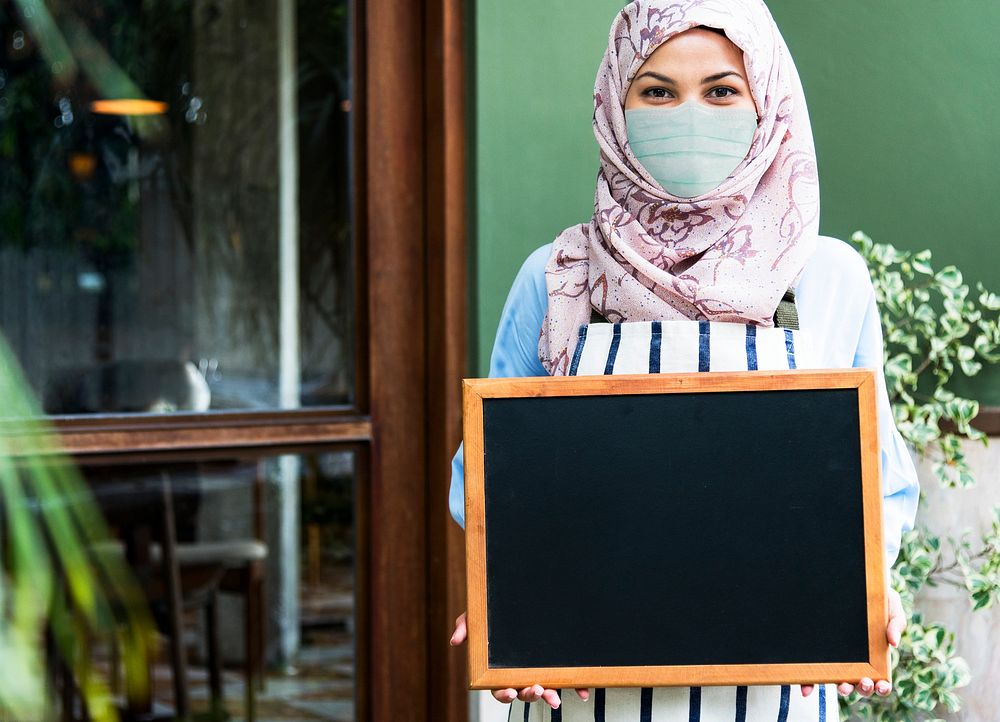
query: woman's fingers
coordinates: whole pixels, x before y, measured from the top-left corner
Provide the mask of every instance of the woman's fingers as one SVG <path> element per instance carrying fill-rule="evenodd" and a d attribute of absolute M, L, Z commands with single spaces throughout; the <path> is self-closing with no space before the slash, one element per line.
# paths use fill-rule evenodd
<path fill-rule="evenodd" d="M 515 689 L 493 689 L 493 698 L 498 702 L 509 704 L 516 699 L 526 702 L 536 702 L 541 699 L 553 709 L 557 709 L 562 703 L 558 690 L 546 689 L 539 684 L 535 684 L 530 687 L 526 687 L 519 692 Z M 580 688 L 575 691 L 585 703 L 590 697 L 590 689 Z M 465 616 L 464 614 L 459 619 Z"/>
<path fill-rule="evenodd" d="M 465 641 L 467 634 L 466 613 L 464 612 L 455 620 L 455 629 L 449 643 L 453 646 L 458 645 Z M 508 690 L 500 690 L 504 692 Z"/>
<path fill-rule="evenodd" d="M 906 625 L 906 617 L 900 596 L 897 591 L 889 589 L 889 618 L 886 633 L 888 642 L 894 647 L 898 647 L 901 637 Z"/>
<path fill-rule="evenodd" d="M 517 696 L 521 701 L 528 702 L 535 702 L 541 697 L 545 690 L 538 684 L 524 688 Z"/>
<path fill-rule="evenodd" d="M 553 709 L 559 708 L 561 700 L 557 691 L 553 689 L 545 689 L 543 692 L 542 697 L 549 705 Z"/>
<path fill-rule="evenodd" d="M 561 704 L 561 699 L 557 690 L 544 688 L 537 684 L 532 686 L 523 688 L 519 691 L 512 688 L 492 690 L 492 694 L 497 701 L 506 704 L 518 699 L 524 702 L 531 703 L 542 699 L 554 709 L 558 708 Z M 589 697 L 589 690 L 585 688 L 576 688 L 577 693 L 585 702 Z"/>
<path fill-rule="evenodd" d="M 891 619 L 887 628 L 887 638 L 890 645 L 894 647 L 898 647 L 903 630 L 905 629 L 906 621 L 904 617 L 900 617 Z"/>
<path fill-rule="evenodd" d="M 814 689 L 814 685 L 801 685 L 801 693 L 804 698 L 810 696 Z"/>
<path fill-rule="evenodd" d="M 558 691 L 553 689 L 545 689 L 540 685 L 536 684 L 531 686 L 523 688 L 519 692 L 513 689 L 495 690 L 493 692 L 494 697 L 499 701 L 506 703 L 512 702 L 515 698 L 527 703 L 532 703 L 542 699 L 554 709 L 559 707 L 561 703 Z"/>
<path fill-rule="evenodd" d="M 880 680 L 876 682 L 869 678 L 864 678 L 855 685 L 848 683 L 840 683 L 837 688 L 840 695 L 846 696 L 856 691 L 861 695 L 865 697 L 870 697 L 873 692 L 880 696 L 886 696 L 890 694 L 892 690 L 892 684 L 885 680 Z"/>
<path fill-rule="evenodd" d="M 502 703 L 508 704 L 514 701 L 519 696 L 516 690 L 512 688 L 503 689 L 493 690 L 492 694 L 496 700 Z"/>

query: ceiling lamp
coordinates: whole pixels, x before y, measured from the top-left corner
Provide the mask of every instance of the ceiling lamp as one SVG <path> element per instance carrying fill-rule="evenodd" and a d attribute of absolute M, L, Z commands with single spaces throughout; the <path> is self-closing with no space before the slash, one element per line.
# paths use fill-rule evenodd
<path fill-rule="evenodd" d="M 91 112 L 99 114 L 130 116 L 140 116 L 161 115 L 166 113 L 168 107 L 165 102 L 143 99 L 106 99 L 93 101 L 90 105 Z"/>

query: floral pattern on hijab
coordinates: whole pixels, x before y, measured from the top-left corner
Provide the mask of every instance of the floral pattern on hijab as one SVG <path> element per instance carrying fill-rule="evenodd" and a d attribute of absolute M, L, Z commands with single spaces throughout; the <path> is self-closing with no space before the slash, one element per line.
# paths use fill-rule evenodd
<path fill-rule="evenodd" d="M 616 16 L 595 85 L 593 129 L 602 155 L 591 222 L 569 228 L 557 237 L 545 270 L 549 303 L 539 339 L 538 356 L 550 375 L 566 375 L 581 326 L 589 322 L 592 306 L 611 322 L 698 319 L 770 326 L 780 298 L 799 276 L 816 242 L 819 219 L 819 193 L 814 144 L 801 82 L 783 38 L 763 0 L 634 0 Z M 721 29 L 742 52 L 750 88 L 758 111 L 758 126 L 748 156 L 716 190 L 691 199 L 678 198 L 663 190 L 629 149 L 624 104 L 632 80 L 655 49 L 675 35 L 698 25 Z M 676 263 L 695 257 L 696 261 L 679 273 L 671 272 Z"/>

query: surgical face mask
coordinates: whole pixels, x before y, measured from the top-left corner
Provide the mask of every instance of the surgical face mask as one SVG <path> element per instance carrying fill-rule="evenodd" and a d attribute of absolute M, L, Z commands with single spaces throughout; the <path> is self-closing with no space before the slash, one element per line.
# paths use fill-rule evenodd
<path fill-rule="evenodd" d="M 749 151 L 757 126 L 756 111 L 745 108 L 712 108 L 691 101 L 673 108 L 639 108 L 626 110 L 627 133 L 632 152 L 649 173 L 666 191 L 679 198 L 692 198 L 705 194 L 721 185 L 744 159 Z"/>

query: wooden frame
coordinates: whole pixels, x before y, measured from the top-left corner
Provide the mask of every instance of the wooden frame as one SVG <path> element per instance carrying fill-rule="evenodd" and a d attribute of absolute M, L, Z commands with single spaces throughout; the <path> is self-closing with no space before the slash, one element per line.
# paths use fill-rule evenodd
<path fill-rule="evenodd" d="M 360 31 L 364 62 L 358 66 L 358 86 L 364 88 L 364 171 L 362 184 L 368 286 L 372 441 L 370 538 L 369 709 L 357 712 L 356 719 L 461 722 L 469 715 L 463 650 L 448 647 L 454 620 L 464 607 L 461 532 L 446 512 L 450 460 L 460 440 L 461 400 L 458 393 L 466 362 L 465 147 L 463 0 L 366 0 Z M 399 94 L 398 88 L 414 88 L 417 92 Z"/>
<path fill-rule="evenodd" d="M 467 569 L 470 687 L 477 689 L 520 687 L 538 683 L 550 688 L 587 687 L 817 683 L 855 681 L 864 677 L 890 680 L 889 653 L 885 632 L 888 616 L 881 517 L 882 511 L 874 372 L 866 369 L 845 370 L 705 373 L 499 379 L 467 379 L 464 383 Z M 483 411 L 483 399 L 508 398 L 794 390 L 854 389 L 858 392 L 867 609 L 868 662 L 752 665 L 593 667 L 489 668 L 488 660 Z"/>
<path fill-rule="evenodd" d="M 464 548 L 461 531 L 446 512 L 450 460 L 461 438 L 460 380 L 466 372 L 467 327 L 466 246 L 466 14 L 473 8 L 461 0 L 355 0 L 352 25 L 351 87 L 355 308 L 355 394 L 349 406 L 287 410 L 82 416 L 52 419 L 67 451 L 81 464 L 152 463 L 226 457 L 233 453 L 262 455 L 349 448 L 357 451 L 356 719 L 464 722 L 468 715 L 465 649 L 448 646 L 455 618 L 464 608 Z M 0 426 L 0 433 L 16 434 L 26 450 L 32 448 L 30 435 Z M 401 95 L 401 86 L 417 91 Z"/>
<path fill-rule="evenodd" d="M 431 0 L 425 4 L 425 81 L 427 224 L 427 302 L 428 374 L 426 421 L 428 428 L 427 488 L 428 652 L 428 719 L 440 722 L 466 720 L 469 710 L 466 673 L 465 645 L 455 648 L 447 644 L 457 616 L 465 610 L 464 565 L 464 533 L 447 512 L 451 460 L 461 439 L 461 378 L 466 375 L 467 288 L 466 207 L 468 187 L 466 176 L 466 54 L 465 27 L 472 27 L 466 19 L 464 0 Z"/>

